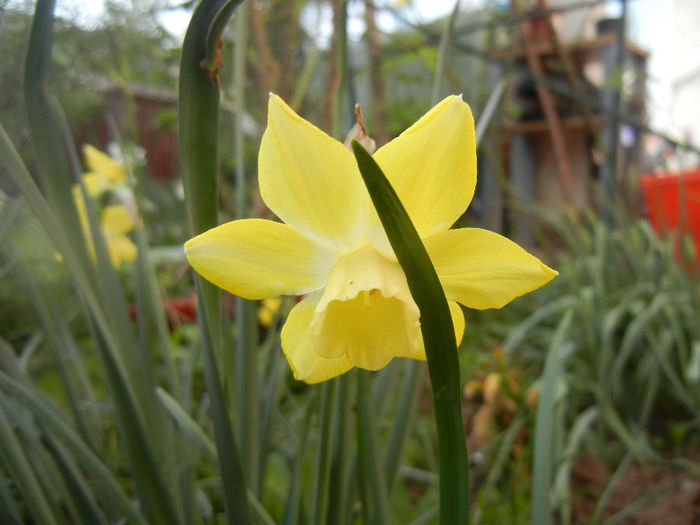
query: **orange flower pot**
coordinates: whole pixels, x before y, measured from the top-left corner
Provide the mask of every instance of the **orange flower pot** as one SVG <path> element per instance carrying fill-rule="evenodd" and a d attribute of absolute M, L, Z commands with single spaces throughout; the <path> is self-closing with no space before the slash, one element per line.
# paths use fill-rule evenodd
<path fill-rule="evenodd" d="M 700 266 L 700 168 L 676 174 L 669 173 L 659 174 L 648 174 L 641 177 L 640 181 L 647 207 L 647 213 L 654 229 L 660 234 L 672 233 L 677 234 L 676 243 L 676 253 L 679 253 L 679 241 L 683 236 L 688 235 L 692 237 L 695 247 L 696 261 Z"/>

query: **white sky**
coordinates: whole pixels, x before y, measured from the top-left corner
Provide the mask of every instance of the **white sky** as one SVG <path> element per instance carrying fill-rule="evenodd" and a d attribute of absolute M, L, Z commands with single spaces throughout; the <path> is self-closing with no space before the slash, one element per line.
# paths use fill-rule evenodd
<path fill-rule="evenodd" d="M 673 7 L 674 2 L 670 0 L 628 0 L 629 20 L 629 38 L 651 54 L 648 65 L 649 80 L 648 87 L 650 97 L 648 101 L 653 124 L 663 128 L 667 127 L 671 96 L 670 80 L 672 76 L 674 64 L 673 36 L 674 30 Z M 102 11 L 102 0 L 57 0 L 57 15 L 74 19 L 86 25 L 100 18 Z M 410 0 L 410 7 L 406 9 L 406 15 L 416 22 L 425 22 L 450 12 L 454 6 L 454 0 Z M 310 9 L 306 14 L 308 27 L 313 27 L 321 45 L 329 39 L 331 29 L 330 9 L 326 3 L 317 10 Z M 182 39 L 191 15 L 183 9 L 174 9 L 161 14 L 161 23 L 178 38 Z M 364 30 L 361 4 L 355 2 L 350 4 L 349 34 L 351 38 L 358 38 Z M 389 31 L 395 28 L 396 24 L 389 14 L 380 14 L 378 22 L 383 29 Z M 485 0 L 462 0 L 462 9 L 483 4 Z M 613 16 L 618 13 L 616 1 L 609 1 L 608 12 Z M 387 3 L 394 6 L 401 0 L 380 0 L 378 4 Z"/>

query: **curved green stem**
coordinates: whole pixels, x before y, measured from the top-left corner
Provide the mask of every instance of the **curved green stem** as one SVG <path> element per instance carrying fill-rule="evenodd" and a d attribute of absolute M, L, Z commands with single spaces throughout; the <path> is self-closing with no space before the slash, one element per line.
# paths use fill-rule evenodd
<path fill-rule="evenodd" d="M 218 224 L 217 158 L 219 103 L 218 68 L 221 64 L 220 35 L 227 20 L 241 0 L 202 0 L 195 9 L 184 40 L 181 63 L 179 89 L 180 162 L 187 201 L 188 218 L 191 234 L 196 235 Z M 216 287 L 197 276 L 196 283 L 200 319 L 199 323 L 206 384 L 211 401 L 214 433 L 223 485 L 223 492 L 228 524 L 246 525 L 250 521 L 244 476 L 226 405 L 217 360 L 222 345 L 221 336 L 220 294 Z"/>
<path fill-rule="evenodd" d="M 447 301 L 436 272 L 418 234 L 401 202 L 384 174 L 371 156 L 357 141 L 353 140 L 352 147 L 361 174 L 398 261 L 405 273 L 412 296 L 420 311 L 420 319 L 432 388 L 438 438 L 440 481 L 440 523 L 444 525 L 460 525 L 469 523 L 469 484 L 467 452 L 461 410 L 461 394 L 456 340 Z"/>

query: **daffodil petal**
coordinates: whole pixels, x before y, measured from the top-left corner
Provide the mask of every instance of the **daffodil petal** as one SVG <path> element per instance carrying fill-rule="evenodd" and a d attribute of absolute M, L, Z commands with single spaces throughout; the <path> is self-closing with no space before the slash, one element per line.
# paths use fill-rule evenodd
<path fill-rule="evenodd" d="M 261 195 L 266 204 L 279 218 L 305 235 L 334 251 L 344 252 L 359 245 L 365 235 L 369 205 L 369 198 L 358 171 L 353 155 L 343 145 L 300 117 L 277 96 L 270 95 L 267 128 L 262 139 L 259 156 L 259 182 Z"/>
<path fill-rule="evenodd" d="M 120 182 L 127 182 L 126 172 L 123 166 L 115 161 L 111 157 L 92 146 L 87 144 L 82 148 L 86 163 L 91 172 L 99 176 L 104 178 L 107 182 L 112 184 Z M 102 188 L 102 186 L 95 186 L 95 188 Z"/>
<path fill-rule="evenodd" d="M 377 370 L 383 367 L 394 357 L 413 357 L 421 354 L 419 339 L 420 332 L 419 311 L 410 293 L 405 276 L 397 261 L 388 259 L 369 246 L 366 246 L 339 259 L 330 271 L 326 285 L 312 321 L 311 332 L 313 345 L 317 354 L 327 358 L 338 358 L 344 355 L 355 366 L 370 370 Z"/>
<path fill-rule="evenodd" d="M 555 277 L 557 273 L 510 240 L 493 232 L 476 228 L 464 228 L 442 232 L 423 239 L 426 248 L 436 269 L 446 295 L 449 300 L 456 301 L 470 308 L 481 309 L 502 307 L 513 299 L 540 287 Z"/>
<path fill-rule="evenodd" d="M 465 317 L 463 312 L 460 306 L 457 302 L 453 301 L 448 301 L 448 304 L 450 311 L 454 328 L 456 341 L 458 348 L 463 338 L 465 328 Z"/>
<path fill-rule="evenodd" d="M 86 206 L 85 201 L 83 197 L 82 191 L 79 185 L 73 185 L 72 189 L 72 193 L 75 205 L 82 227 L 87 229 L 89 220 L 87 214 Z"/>
<path fill-rule="evenodd" d="M 103 229 L 112 233 L 125 233 L 133 229 L 134 223 L 125 206 L 121 205 L 109 205 L 111 206 L 106 206 L 102 212 L 100 222 Z"/>
<path fill-rule="evenodd" d="M 469 106 L 457 96 L 451 96 L 442 101 L 398 137 L 377 151 L 373 156 L 396 191 L 421 237 L 449 228 L 464 212 L 472 198 L 476 183 L 476 156 L 474 120 Z"/>
<path fill-rule="evenodd" d="M 100 175 L 92 172 L 88 172 L 83 175 L 83 180 L 86 190 L 89 195 L 96 196 L 109 189 L 109 185 L 106 179 Z"/>
<path fill-rule="evenodd" d="M 459 346 L 463 337 L 465 329 L 465 319 L 463 311 L 457 302 L 452 301 L 448 301 L 448 305 L 450 312 L 456 339 L 457 346 Z M 421 334 L 419 350 L 414 354 L 404 356 L 425 361 L 426 358 L 423 340 Z"/>
<path fill-rule="evenodd" d="M 128 262 L 136 260 L 137 256 L 137 247 L 127 236 L 120 234 L 119 235 L 109 236 L 107 238 L 107 242 L 108 250 L 112 264 L 115 268 L 119 268 L 123 262 Z"/>
<path fill-rule="evenodd" d="M 316 308 L 321 297 L 321 292 L 316 292 L 306 297 L 299 303 L 293 307 L 281 332 L 281 342 L 283 350 L 296 379 L 311 383 L 317 383 L 342 374 L 351 369 L 352 365 L 345 356 L 334 358 L 326 358 L 319 355 L 314 351 L 311 339 L 311 324 Z"/>
<path fill-rule="evenodd" d="M 206 279 L 234 294 L 250 299 L 261 299 L 285 295 L 301 295 L 320 288 L 324 285 L 325 278 L 335 258 L 326 250 L 285 224 L 262 219 L 244 219 L 223 224 L 189 240 L 185 245 L 186 256 L 191 266 Z"/>

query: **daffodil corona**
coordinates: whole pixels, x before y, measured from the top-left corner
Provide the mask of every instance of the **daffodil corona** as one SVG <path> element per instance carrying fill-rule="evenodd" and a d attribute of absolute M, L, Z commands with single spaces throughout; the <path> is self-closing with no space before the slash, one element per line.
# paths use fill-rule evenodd
<path fill-rule="evenodd" d="M 278 96 L 270 96 L 267 128 L 262 139 L 259 156 L 259 182 L 262 199 L 284 223 L 260 219 L 246 219 L 226 223 L 189 240 L 185 245 L 188 261 L 204 278 L 234 294 L 253 300 L 287 295 L 304 296 L 291 311 L 281 333 L 282 347 L 296 378 L 313 384 L 337 376 L 355 366 L 373 371 L 381 368 L 396 356 L 425 360 L 418 308 L 370 200 L 351 151 L 294 113 Z M 473 196 L 476 180 L 476 156 L 474 123 L 470 108 L 459 97 L 449 96 L 398 137 L 372 155 L 396 191 L 426 247 L 448 299 L 458 343 L 466 325 L 459 304 L 476 309 L 499 308 L 516 297 L 540 287 L 557 274 L 507 238 L 479 228 L 449 229 L 466 209 Z"/>

